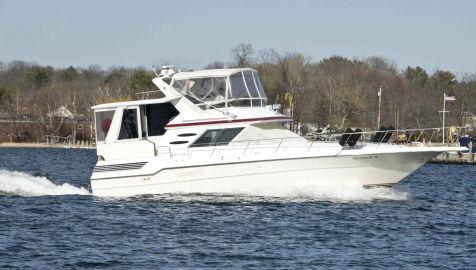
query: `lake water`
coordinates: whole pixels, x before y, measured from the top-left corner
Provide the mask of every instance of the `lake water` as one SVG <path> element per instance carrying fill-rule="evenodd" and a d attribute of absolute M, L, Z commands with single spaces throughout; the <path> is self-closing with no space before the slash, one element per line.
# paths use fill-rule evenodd
<path fill-rule="evenodd" d="M 145 196 L 121 199 L 94 198 L 87 189 L 89 177 L 96 159 L 94 150 L 0 148 L 0 269 L 194 269 L 199 268 L 222 269 L 244 268 L 249 269 L 393 269 L 476 269 L 476 166 L 427 164 L 392 189 L 333 188 L 328 187 L 312 192 L 304 190 L 284 193 L 276 197 L 261 194 L 231 195 L 193 194 Z"/>

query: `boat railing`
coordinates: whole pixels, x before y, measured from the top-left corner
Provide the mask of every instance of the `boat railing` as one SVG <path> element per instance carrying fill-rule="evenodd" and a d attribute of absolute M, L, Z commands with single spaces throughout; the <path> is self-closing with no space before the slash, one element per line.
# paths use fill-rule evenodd
<path fill-rule="evenodd" d="M 158 95 L 158 94 L 163 92 L 159 90 L 152 90 L 154 91 L 149 91 L 139 92 L 135 93 L 138 100 L 144 100 L 151 99 L 151 95 Z"/>
<path fill-rule="evenodd" d="M 464 127 L 450 127 L 444 129 L 450 137 L 446 137 L 444 144 L 442 138 L 443 132 L 442 128 L 401 129 L 339 133 L 326 134 L 322 137 L 316 136 L 270 138 L 233 141 L 229 143 L 218 143 L 202 144 L 198 147 L 176 148 L 172 148 L 169 146 L 158 146 L 158 151 L 159 155 L 167 155 L 171 158 L 187 157 L 191 157 L 195 154 L 202 154 L 210 157 L 220 153 L 233 151 L 235 154 L 244 155 L 255 150 L 268 150 L 267 154 L 273 154 L 291 149 L 301 149 L 300 153 L 314 151 L 327 148 L 333 148 L 339 150 L 358 149 L 367 145 L 371 145 L 377 147 L 384 145 L 404 145 L 424 147 L 427 146 L 438 146 L 449 145 L 457 143 L 457 139 L 454 135 L 461 135 L 464 130 Z M 358 138 L 352 146 L 349 143 L 352 137 L 351 135 L 358 135 Z M 347 136 L 347 140 L 341 141 L 343 136 Z M 375 139 L 378 133 L 382 139 Z"/>

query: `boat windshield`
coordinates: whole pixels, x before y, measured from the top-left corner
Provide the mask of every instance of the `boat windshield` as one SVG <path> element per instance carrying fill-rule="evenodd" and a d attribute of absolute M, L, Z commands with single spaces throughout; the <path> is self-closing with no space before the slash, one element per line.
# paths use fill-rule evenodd
<path fill-rule="evenodd" d="M 226 77 L 207 77 L 203 78 L 193 78 L 182 80 L 175 80 L 172 85 L 175 88 L 183 92 L 187 93 L 187 97 L 194 103 L 197 104 L 201 103 L 208 102 L 224 101 L 226 96 L 225 89 L 226 91 Z"/>
<path fill-rule="evenodd" d="M 171 85 L 176 89 L 185 94 L 188 99 L 199 106 L 205 109 L 211 105 L 215 107 L 238 106 L 266 106 L 267 98 L 257 72 L 249 70 L 244 70 L 232 74 L 226 77 L 206 77 L 179 79 L 174 80 Z"/>

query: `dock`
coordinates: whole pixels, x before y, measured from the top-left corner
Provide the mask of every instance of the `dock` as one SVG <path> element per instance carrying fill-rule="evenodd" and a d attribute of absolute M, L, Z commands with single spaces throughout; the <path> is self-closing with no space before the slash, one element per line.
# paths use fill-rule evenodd
<path fill-rule="evenodd" d="M 430 163 L 449 164 L 476 164 L 476 153 L 442 153 L 433 159 Z"/>

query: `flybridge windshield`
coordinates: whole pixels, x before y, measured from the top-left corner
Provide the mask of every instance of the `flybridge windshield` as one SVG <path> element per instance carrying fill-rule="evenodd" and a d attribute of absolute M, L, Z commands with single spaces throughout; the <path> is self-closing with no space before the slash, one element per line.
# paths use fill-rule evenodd
<path fill-rule="evenodd" d="M 193 78 L 177 79 L 172 82 L 172 86 L 183 93 L 185 93 L 187 98 L 196 104 L 205 105 L 209 104 L 216 107 L 237 106 L 265 106 L 267 99 L 257 72 L 249 70 L 245 70 L 234 73 L 229 76 L 217 77 L 207 77 Z"/>
<path fill-rule="evenodd" d="M 226 94 L 225 92 L 226 88 L 226 77 L 208 77 L 204 78 L 193 78 L 182 80 L 175 80 L 172 85 L 175 88 L 183 92 L 187 93 L 189 98 L 196 104 L 201 103 L 205 101 L 221 101 L 225 100 Z"/>

